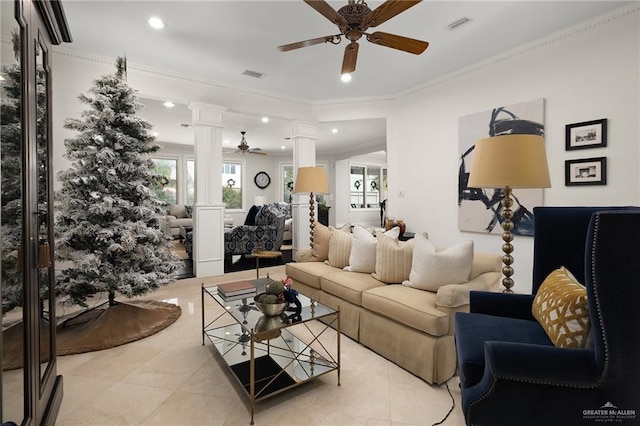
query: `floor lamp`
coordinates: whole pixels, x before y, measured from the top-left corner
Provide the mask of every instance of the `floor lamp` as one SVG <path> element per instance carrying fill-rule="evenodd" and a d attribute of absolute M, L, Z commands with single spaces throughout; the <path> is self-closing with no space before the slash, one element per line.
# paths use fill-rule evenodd
<path fill-rule="evenodd" d="M 504 293 L 511 293 L 514 282 L 511 277 L 514 272 L 512 265 L 513 261 L 512 231 L 513 227 L 512 217 L 513 217 L 511 192 L 513 188 L 546 188 L 551 187 L 543 136 L 519 134 L 509 134 L 482 139 L 475 145 L 468 186 L 478 188 L 504 188 L 502 203 L 503 251 L 502 283 L 505 288 Z"/>
<path fill-rule="evenodd" d="M 310 246 L 313 247 L 313 235 L 315 224 L 314 203 L 315 201 L 314 194 L 324 194 L 329 193 L 329 188 L 326 170 L 324 167 L 299 167 L 297 170 L 295 183 L 293 193 L 309 193 L 310 195 L 309 205 L 310 227 Z"/>

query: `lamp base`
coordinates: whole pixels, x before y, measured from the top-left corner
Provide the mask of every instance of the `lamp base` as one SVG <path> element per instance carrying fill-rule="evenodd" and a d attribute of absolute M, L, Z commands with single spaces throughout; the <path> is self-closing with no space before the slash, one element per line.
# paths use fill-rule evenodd
<path fill-rule="evenodd" d="M 309 208 L 310 224 L 310 247 L 313 248 L 314 236 L 315 219 L 314 204 L 314 196 L 313 192 L 310 192 Z"/>
<path fill-rule="evenodd" d="M 512 192 L 511 188 L 507 186 L 504 190 L 504 195 L 501 202 L 502 206 L 502 223 L 503 233 L 502 238 L 504 242 L 502 249 L 504 253 L 502 260 L 503 264 L 502 271 L 503 276 L 502 283 L 505 288 L 502 293 L 514 293 L 511 289 L 514 285 L 514 281 L 511 277 L 514 273 L 512 265 L 514 260 L 511 254 L 513 251 L 513 246 L 510 241 L 513 241 L 513 235 L 511 232 L 513 228 L 513 221 L 512 223 L 513 212 L 511 208 L 513 205 L 513 200 L 511 197 Z"/>

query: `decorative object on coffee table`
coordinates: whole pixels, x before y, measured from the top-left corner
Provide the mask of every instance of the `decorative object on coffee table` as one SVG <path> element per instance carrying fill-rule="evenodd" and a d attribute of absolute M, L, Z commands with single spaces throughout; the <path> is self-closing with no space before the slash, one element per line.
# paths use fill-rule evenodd
<path fill-rule="evenodd" d="M 296 193 L 309 193 L 310 195 L 309 207 L 310 223 L 310 246 L 313 247 L 313 231 L 315 224 L 314 203 L 315 201 L 314 194 L 324 194 L 329 193 L 329 188 L 326 170 L 324 167 L 299 167 L 297 171 L 295 184 L 293 192 Z"/>
<path fill-rule="evenodd" d="M 501 213 L 504 243 L 502 247 L 504 252 L 502 272 L 503 276 L 502 283 L 505 288 L 504 293 L 511 293 L 514 282 L 511 277 L 514 272 L 512 267 L 513 259 L 511 254 L 513 250 L 512 242 L 513 217 L 511 192 L 512 188 L 547 188 L 551 186 L 543 136 L 524 134 L 508 134 L 483 139 L 476 143 L 475 150 L 468 185 L 473 188 L 504 188 L 502 202 L 503 209 Z"/>

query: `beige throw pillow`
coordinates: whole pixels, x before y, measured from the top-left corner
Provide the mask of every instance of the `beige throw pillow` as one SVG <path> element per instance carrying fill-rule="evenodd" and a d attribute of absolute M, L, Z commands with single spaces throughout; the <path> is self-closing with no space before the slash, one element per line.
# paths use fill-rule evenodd
<path fill-rule="evenodd" d="M 341 231 L 331 226 L 330 225 L 331 236 L 329 244 L 328 259 L 326 263 L 337 268 L 343 268 L 349 264 L 349 260 L 353 238 L 353 234 Z"/>
<path fill-rule="evenodd" d="M 566 268 L 562 267 L 550 273 L 543 282 L 535 296 L 532 307 L 532 314 L 541 325 L 555 346 L 567 348 L 584 348 L 591 328 L 586 290 Z"/>
<path fill-rule="evenodd" d="M 400 283 L 407 279 L 411 270 L 412 255 L 414 244 L 413 239 L 406 242 L 401 242 L 396 238 L 391 237 L 378 232 L 377 237 L 375 265 L 375 272 L 371 275 L 378 280 L 387 283 Z"/>
<path fill-rule="evenodd" d="M 408 281 L 403 281 L 403 285 L 428 291 L 437 292 L 438 288 L 447 284 L 460 284 L 468 281 L 472 266 L 474 245 L 472 240 L 463 242 L 441 251 L 437 250 L 436 246 L 422 234 L 417 234 L 415 238 L 411 270 Z"/>
<path fill-rule="evenodd" d="M 331 232 L 328 227 L 319 222 L 315 222 L 313 234 L 314 239 L 313 240 L 312 255 L 309 261 L 316 262 L 322 262 L 328 259 L 329 247 L 330 240 L 331 236 Z"/>

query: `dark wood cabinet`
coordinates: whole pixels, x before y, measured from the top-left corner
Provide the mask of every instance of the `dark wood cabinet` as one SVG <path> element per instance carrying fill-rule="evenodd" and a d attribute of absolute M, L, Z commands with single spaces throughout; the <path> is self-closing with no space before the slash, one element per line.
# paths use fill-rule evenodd
<path fill-rule="evenodd" d="M 0 46 L 0 185 L 1 265 L 0 293 L 2 300 L 2 396 L 0 414 L 3 424 L 11 422 L 26 425 L 54 425 L 62 398 L 62 377 L 57 374 L 56 351 L 56 317 L 53 215 L 53 176 L 51 168 L 52 137 L 52 90 L 51 45 L 72 41 L 60 1 L 17 0 L 13 1 L 0 1 L 0 10 L 2 42 Z"/>

